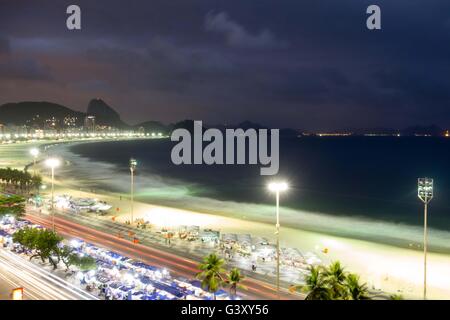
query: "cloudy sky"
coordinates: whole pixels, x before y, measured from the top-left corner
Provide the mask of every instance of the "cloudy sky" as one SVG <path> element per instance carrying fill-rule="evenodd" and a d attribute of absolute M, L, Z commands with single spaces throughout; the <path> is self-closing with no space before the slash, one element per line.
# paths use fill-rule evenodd
<path fill-rule="evenodd" d="M 416 124 L 450 126 L 450 0 L 379 0 L 375 1 L 355 0 L 169 0 L 95 0 L 34 0 L 12 1 L 0 0 L 0 103 L 28 100 L 53 101 L 84 112 L 90 98 L 100 97 L 120 112 L 125 120 L 132 124 L 145 120 L 159 120 L 167 123 L 187 118 L 202 120 L 209 123 L 235 123 L 247 119 L 276 127 L 292 127 L 306 129 L 330 129 L 360 127 L 402 127 Z M 77 3 L 82 9 L 82 31 L 69 31 L 66 27 L 66 7 Z M 366 7 L 377 3 L 382 9 L 382 30 L 370 31 L 366 28 Z"/>

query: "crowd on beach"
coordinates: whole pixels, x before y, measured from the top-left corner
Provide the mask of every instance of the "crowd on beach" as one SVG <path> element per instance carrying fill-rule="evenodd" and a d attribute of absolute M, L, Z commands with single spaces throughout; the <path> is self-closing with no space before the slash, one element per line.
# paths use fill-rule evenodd
<path fill-rule="evenodd" d="M 266 238 L 247 234 L 223 233 L 219 230 L 208 228 L 202 228 L 196 225 L 184 225 L 168 227 L 158 227 L 152 223 L 152 219 L 145 216 L 134 221 L 137 228 L 164 241 L 164 244 L 176 248 L 185 248 L 190 249 L 195 248 L 200 257 L 212 250 L 216 251 L 231 264 L 239 264 L 241 268 L 254 272 L 261 271 L 265 273 L 274 268 L 276 256 L 276 246 Z M 77 216 L 95 213 L 95 218 L 100 213 L 105 216 L 112 216 L 115 222 L 115 216 L 111 214 L 112 206 L 108 203 L 90 197 L 79 198 L 65 194 L 55 196 L 55 208 L 63 213 Z M 321 260 L 315 252 L 302 252 L 296 248 L 288 247 L 281 247 L 280 252 L 280 262 L 285 272 L 294 281 L 300 281 L 308 271 L 310 266 L 323 264 Z M 50 205 L 50 199 L 45 199 L 38 206 Z M 130 226 L 130 222 L 125 220 L 125 225 Z"/>

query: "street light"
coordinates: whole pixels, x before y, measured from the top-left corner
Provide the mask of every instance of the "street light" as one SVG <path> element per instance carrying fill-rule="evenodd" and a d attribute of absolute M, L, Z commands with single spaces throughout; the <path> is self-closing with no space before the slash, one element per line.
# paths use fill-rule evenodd
<path fill-rule="evenodd" d="M 12 300 L 23 300 L 24 292 L 24 291 L 23 287 L 18 287 L 20 288 L 16 288 L 12 289 L 11 294 L 11 296 Z"/>
<path fill-rule="evenodd" d="M 36 177 L 36 162 L 38 155 L 39 157 L 40 152 L 38 148 L 32 148 L 31 150 L 30 148 L 30 153 L 33 158 L 33 166 L 34 174 Z"/>
<path fill-rule="evenodd" d="M 433 179 L 429 178 L 418 178 L 418 196 L 424 204 L 424 289 L 423 293 L 424 299 L 426 299 L 427 289 L 427 243 L 428 234 L 427 233 L 427 219 L 428 203 L 432 200 L 433 196 Z"/>
<path fill-rule="evenodd" d="M 51 201 L 52 221 L 52 230 L 55 231 L 54 214 L 54 170 L 55 168 L 60 166 L 60 160 L 57 158 L 48 158 L 45 162 L 46 166 L 50 168 L 51 168 Z"/>
<path fill-rule="evenodd" d="M 133 218 L 134 210 L 134 173 L 136 169 L 137 165 L 137 160 L 133 158 L 131 158 L 130 161 L 131 183 L 131 224 L 133 223 L 134 217 Z"/>
<path fill-rule="evenodd" d="M 280 192 L 286 191 L 288 188 L 288 186 L 286 182 L 271 182 L 273 183 L 269 183 L 268 188 L 271 192 L 275 192 L 276 196 L 276 244 L 277 256 L 276 254 L 277 264 L 276 271 L 277 277 L 276 281 L 278 297 L 280 298 L 280 244 L 279 237 L 280 239 L 279 233 L 280 229 L 279 216 L 279 198 Z"/>

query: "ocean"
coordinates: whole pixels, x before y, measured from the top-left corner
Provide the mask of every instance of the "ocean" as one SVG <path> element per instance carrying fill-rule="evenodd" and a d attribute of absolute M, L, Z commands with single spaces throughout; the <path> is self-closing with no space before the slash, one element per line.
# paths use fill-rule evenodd
<path fill-rule="evenodd" d="M 283 222 L 285 226 L 404 246 L 410 246 L 421 241 L 423 220 L 423 206 L 417 196 L 417 177 L 434 177 L 435 195 L 429 207 L 430 243 L 436 251 L 450 252 L 450 176 L 449 172 L 450 156 L 450 139 L 429 137 L 303 137 L 299 138 L 281 138 L 280 143 L 280 171 L 277 177 L 260 176 L 259 165 L 173 165 L 170 159 L 170 153 L 174 143 L 167 139 L 74 144 L 70 149 L 73 159 L 77 164 L 77 178 L 82 177 L 88 186 L 123 193 L 129 192 L 129 175 L 128 162 L 131 156 L 139 160 L 136 178 L 136 198 L 141 201 L 265 222 L 273 222 L 274 196 L 267 191 L 267 183 L 279 177 L 289 182 L 289 190 L 281 196 Z"/>

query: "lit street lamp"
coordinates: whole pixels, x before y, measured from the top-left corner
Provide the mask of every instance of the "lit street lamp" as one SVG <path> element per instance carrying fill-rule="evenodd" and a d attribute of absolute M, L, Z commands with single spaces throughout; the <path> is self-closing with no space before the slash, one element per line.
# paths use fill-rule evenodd
<path fill-rule="evenodd" d="M 34 176 L 36 176 L 36 161 L 40 153 L 39 149 L 37 148 L 32 148 L 31 150 L 30 148 L 30 153 L 33 158 L 33 164 Z"/>
<path fill-rule="evenodd" d="M 60 160 L 57 158 L 48 158 L 45 162 L 46 166 L 50 168 L 51 168 L 51 201 L 52 221 L 52 230 L 55 231 L 54 214 L 54 170 L 55 168 L 60 166 Z"/>
<path fill-rule="evenodd" d="M 133 223 L 134 217 L 133 218 L 134 212 L 134 173 L 136 169 L 137 165 L 137 160 L 132 158 L 130 160 L 131 184 L 131 224 Z"/>
<path fill-rule="evenodd" d="M 427 219 L 428 203 L 432 200 L 433 196 L 433 179 L 427 178 L 418 178 L 418 196 L 424 204 L 424 245 L 424 289 L 423 293 L 424 299 L 426 299 L 427 289 L 427 243 L 428 238 L 427 229 Z"/>
<path fill-rule="evenodd" d="M 279 233 L 280 229 L 279 216 L 279 198 L 280 192 L 287 191 L 288 187 L 287 183 L 283 182 L 273 182 L 268 185 L 269 190 L 276 193 L 276 248 L 277 252 L 276 257 L 277 260 L 276 273 L 277 276 L 276 281 L 278 297 L 280 298 L 280 238 Z"/>
<path fill-rule="evenodd" d="M 23 300 L 24 294 L 24 288 L 22 287 L 18 287 L 20 288 L 16 288 L 12 289 L 11 294 L 12 301 L 13 300 Z"/>

